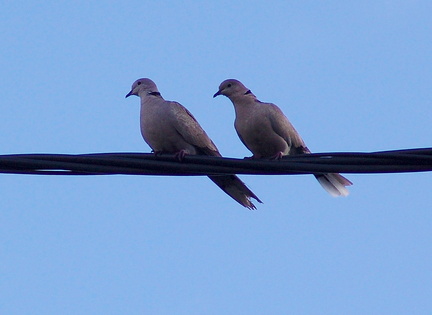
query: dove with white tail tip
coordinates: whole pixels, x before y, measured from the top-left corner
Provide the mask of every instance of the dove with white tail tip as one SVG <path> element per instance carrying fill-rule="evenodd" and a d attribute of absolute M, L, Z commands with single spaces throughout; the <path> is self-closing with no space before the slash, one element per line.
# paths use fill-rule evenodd
<path fill-rule="evenodd" d="M 279 159 L 286 155 L 305 154 L 311 153 L 298 133 L 279 107 L 271 103 L 266 103 L 259 101 L 253 93 L 239 81 L 234 79 L 229 79 L 224 81 L 220 84 L 219 89 L 213 96 L 223 95 L 229 98 L 233 103 L 235 110 L 235 128 L 239 137 L 243 143 L 253 154 L 253 158 L 261 159 L 259 158 Z M 313 174 L 325 190 L 332 196 L 347 196 L 349 192 L 346 186 L 351 186 L 353 183 L 341 175 L 336 173 L 328 173 L 324 174 Z"/>

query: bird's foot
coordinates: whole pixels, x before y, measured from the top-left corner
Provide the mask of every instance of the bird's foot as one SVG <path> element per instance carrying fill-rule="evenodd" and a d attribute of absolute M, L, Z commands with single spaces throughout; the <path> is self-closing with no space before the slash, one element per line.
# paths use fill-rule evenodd
<path fill-rule="evenodd" d="M 268 159 L 272 160 L 281 160 L 283 156 L 283 152 L 279 151 L 278 153 Z"/>
<path fill-rule="evenodd" d="M 152 150 L 151 152 L 156 156 L 158 156 L 162 154 L 162 151 L 158 151 Z"/>
<path fill-rule="evenodd" d="M 175 158 L 176 159 L 181 162 L 187 154 L 186 150 L 181 150 L 177 152 L 176 152 L 174 156 Z"/>

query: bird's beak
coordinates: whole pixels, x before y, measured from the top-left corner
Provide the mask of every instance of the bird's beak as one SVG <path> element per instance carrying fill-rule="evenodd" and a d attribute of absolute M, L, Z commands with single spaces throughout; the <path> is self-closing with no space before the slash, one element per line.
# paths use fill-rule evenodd
<path fill-rule="evenodd" d="M 214 94 L 213 97 L 214 98 L 219 95 L 221 95 L 221 90 L 220 90 Z"/>
<path fill-rule="evenodd" d="M 132 90 L 124 97 L 126 98 L 134 94 L 132 94 L 133 90 Z"/>

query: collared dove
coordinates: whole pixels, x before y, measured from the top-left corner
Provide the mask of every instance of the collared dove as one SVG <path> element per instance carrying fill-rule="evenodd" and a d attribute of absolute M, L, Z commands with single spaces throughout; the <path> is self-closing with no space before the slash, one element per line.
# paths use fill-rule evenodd
<path fill-rule="evenodd" d="M 218 91 L 213 97 L 220 95 L 225 95 L 231 100 L 234 106 L 236 116 L 234 125 L 240 139 L 243 143 L 253 154 L 252 158 L 262 158 L 279 159 L 284 155 L 306 154 L 311 153 L 298 133 L 280 109 L 276 105 L 259 101 L 254 94 L 239 81 L 234 79 L 229 79 L 221 83 Z M 317 179 L 324 189 L 332 196 L 346 196 L 350 193 L 345 186 L 353 185 L 349 180 L 337 173 L 329 173 L 327 174 L 314 174 Z"/>
<path fill-rule="evenodd" d="M 139 96 L 141 100 L 140 121 L 141 133 L 144 139 L 152 149 L 155 154 L 166 153 L 174 153 L 181 160 L 186 154 L 195 155 L 204 155 L 222 157 L 215 145 L 190 112 L 180 104 L 176 102 L 164 100 L 153 81 L 147 78 L 137 79 L 133 84 L 131 90 L 126 96 L 126 98 L 132 95 Z M 235 175 L 229 175 L 213 176 L 207 176 L 226 193 L 239 203 L 249 209 L 257 209 L 250 199 L 253 198 L 262 203 L 260 199 Z"/>

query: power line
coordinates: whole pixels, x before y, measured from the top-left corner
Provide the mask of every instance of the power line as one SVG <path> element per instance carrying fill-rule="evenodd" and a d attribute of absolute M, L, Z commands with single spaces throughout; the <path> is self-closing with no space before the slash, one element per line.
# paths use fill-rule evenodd
<path fill-rule="evenodd" d="M 116 174 L 139 175 L 156 175 L 179 176 L 206 175 L 239 174 L 270 175 L 284 175 L 322 173 L 391 173 L 432 171 L 432 148 L 385 151 L 366 153 L 353 152 L 341 153 L 320 153 L 288 156 L 278 161 L 225 158 L 205 156 L 187 156 L 180 162 L 172 155 L 163 155 L 157 156 L 147 153 L 102 153 L 73 155 L 69 154 L 20 154 L 0 155 L 0 173 L 50 175 L 112 175 Z"/>

